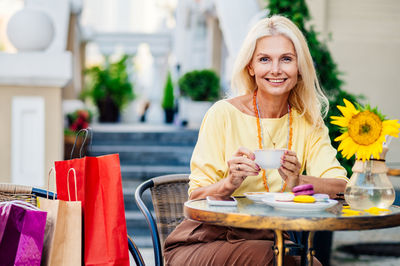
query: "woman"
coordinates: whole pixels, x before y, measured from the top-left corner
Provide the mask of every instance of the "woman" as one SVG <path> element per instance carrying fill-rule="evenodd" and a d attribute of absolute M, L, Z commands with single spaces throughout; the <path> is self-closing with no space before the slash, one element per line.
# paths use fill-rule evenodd
<path fill-rule="evenodd" d="M 311 56 L 304 37 L 298 28 L 289 20 L 281 16 L 273 16 L 258 22 L 249 32 L 240 51 L 233 71 L 232 86 L 243 95 L 217 102 L 206 114 L 201 127 L 198 140 L 192 156 L 189 189 L 190 200 L 212 196 L 220 198 L 243 195 L 245 191 L 289 191 L 297 185 L 312 183 L 316 193 L 326 193 L 333 197 L 339 192 L 343 192 L 347 181 L 346 172 L 336 159 L 336 151 L 331 145 L 327 130 L 320 113 L 326 114 L 328 103 L 319 86 Z M 167 239 L 165 245 L 165 260 L 168 265 L 267 265 L 272 263 L 273 233 L 269 230 L 251 230 L 216 226 L 184 220 Z M 253 151 L 260 148 L 288 148 L 281 159 L 281 168 L 264 171 L 254 162 L 255 156 Z M 288 257 L 284 260 L 289 264 L 298 264 L 298 259 Z M 308 174 L 302 176 L 303 170 Z"/>

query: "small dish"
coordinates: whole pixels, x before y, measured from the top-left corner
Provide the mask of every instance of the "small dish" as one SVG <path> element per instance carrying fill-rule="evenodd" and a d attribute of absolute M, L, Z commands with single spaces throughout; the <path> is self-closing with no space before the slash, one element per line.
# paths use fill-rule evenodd
<path fill-rule="evenodd" d="M 277 201 L 272 198 L 263 198 L 262 201 L 268 205 L 273 207 L 278 210 L 282 210 L 296 212 L 303 212 L 308 211 L 306 212 L 315 211 L 322 211 L 335 205 L 339 202 L 338 201 L 330 199 L 326 202 L 302 203 Z"/>
<path fill-rule="evenodd" d="M 267 198 L 274 199 L 275 194 L 278 194 L 278 192 L 245 192 L 244 194 L 247 198 L 256 202 L 263 202 L 263 199 Z"/>

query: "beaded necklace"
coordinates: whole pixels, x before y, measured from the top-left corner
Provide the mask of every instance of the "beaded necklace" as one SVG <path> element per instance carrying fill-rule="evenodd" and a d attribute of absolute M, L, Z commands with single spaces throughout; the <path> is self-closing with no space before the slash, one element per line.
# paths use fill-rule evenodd
<path fill-rule="evenodd" d="M 257 88 L 254 92 L 253 97 L 253 107 L 257 120 L 257 129 L 258 143 L 259 149 L 263 149 L 263 136 L 261 128 L 260 115 L 258 104 L 257 95 Z M 293 132 L 292 125 L 293 119 L 291 113 L 291 108 L 289 104 L 288 107 L 288 130 L 287 145 L 287 149 L 291 151 L 292 145 L 292 140 Z M 267 181 L 266 173 L 265 169 L 262 169 L 262 175 L 264 186 L 265 187 L 267 192 L 269 192 L 269 189 Z M 286 182 L 283 182 L 281 190 L 282 193 L 285 190 L 286 186 Z M 271 142 L 274 144 L 274 148 L 275 148 L 275 144 L 272 139 L 270 135 L 268 136 L 271 138 Z"/>

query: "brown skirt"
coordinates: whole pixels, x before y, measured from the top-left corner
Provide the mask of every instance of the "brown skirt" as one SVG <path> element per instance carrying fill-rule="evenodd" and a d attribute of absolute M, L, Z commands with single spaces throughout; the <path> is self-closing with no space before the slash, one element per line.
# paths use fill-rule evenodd
<path fill-rule="evenodd" d="M 258 265 L 273 265 L 273 245 L 274 233 L 270 230 L 244 229 L 220 226 L 202 223 L 190 220 L 184 220 L 167 238 L 164 245 L 164 257 L 166 265 L 249 265 L 253 266 Z M 300 257 L 285 256 L 285 265 L 300 265 Z M 314 265 L 321 265 L 315 258 Z M 284 239 L 289 239 L 287 234 Z"/>

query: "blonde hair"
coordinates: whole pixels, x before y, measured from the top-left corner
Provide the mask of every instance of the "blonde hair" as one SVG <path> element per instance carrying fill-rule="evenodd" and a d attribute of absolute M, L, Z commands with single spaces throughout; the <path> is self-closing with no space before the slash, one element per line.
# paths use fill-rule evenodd
<path fill-rule="evenodd" d="M 290 105 L 296 109 L 300 114 L 305 116 L 306 120 L 316 127 L 320 127 L 324 124 L 322 117 L 325 117 L 328 111 L 329 103 L 319 84 L 311 55 L 305 39 L 303 35 L 296 25 L 288 19 L 282 16 L 276 15 L 265 18 L 256 23 L 249 32 L 246 37 L 239 52 L 233 67 L 231 88 L 239 95 L 252 93 L 257 87 L 254 77 L 249 74 L 248 66 L 253 56 L 258 38 L 259 39 L 266 36 L 283 35 L 291 40 L 296 51 L 299 74 L 298 82 L 291 91 L 288 100 Z"/>

